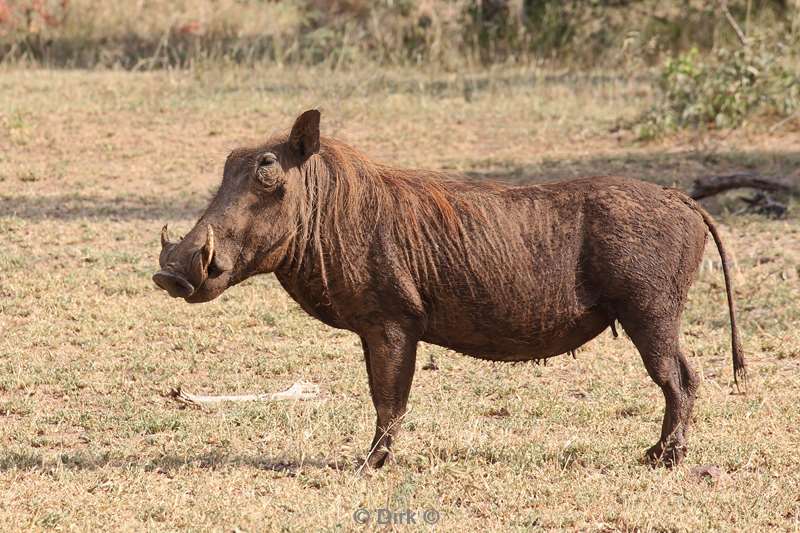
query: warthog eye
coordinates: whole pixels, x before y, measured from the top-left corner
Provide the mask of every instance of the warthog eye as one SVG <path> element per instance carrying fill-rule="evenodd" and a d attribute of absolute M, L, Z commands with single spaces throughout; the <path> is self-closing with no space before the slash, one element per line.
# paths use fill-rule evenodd
<path fill-rule="evenodd" d="M 267 153 L 262 155 L 259 161 L 259 166 L 260 168 L 264 167 L 268 167 L 273 165 L 277 163 L 277 159 L 275 155 L 271 153 Z"/>
<path fill-rule="evenodd" d="M 280 183 L 280 175 L 278 161 L 276 155 L 270 152 L 267 152 L 259 157 L 258 162 L 258 166 L 255 173 L 256 180 L 265 188 L 270 191 L 274 191 Z"/>

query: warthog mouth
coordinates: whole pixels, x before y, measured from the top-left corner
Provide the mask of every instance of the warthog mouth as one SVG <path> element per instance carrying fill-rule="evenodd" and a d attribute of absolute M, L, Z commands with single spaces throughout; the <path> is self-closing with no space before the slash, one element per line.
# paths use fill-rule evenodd
<path fill-rule="evenodd" d="M 206 301 L 213 298 L 213 290 L 202 290 L 209 279 L 219 279 L 232 270 L 232 266 L 223 253 L 222 257 L 216 250 L 213 228 L 208 224 L 207 229 L 206 241 L 200 248 L 190 252 L 186 250 L 180 252 L 184 254 L 191 253 L 191 259 L 183 262 L 169 261 L 171 253 L 175 251 L 178 243 L 169 242 L 167 233 L 168 229 L 166 225 L 162 230 L 161 238 L 162 248 L 161 269 L 151 277 L 158 288 L 165 290 L 172 298 L 182 298 L 192 302 Z M 166 250 L 168 256 L 163 256 Z"/>
<path fill-rule="evenodd" d="M 158 287 L 166 291 L 172 298 L 187 298 L 195 292 L 195 287 L 188 281 L 179 275 L 165 270 L 161 270 L 154 274 L 152 279 Z"/>

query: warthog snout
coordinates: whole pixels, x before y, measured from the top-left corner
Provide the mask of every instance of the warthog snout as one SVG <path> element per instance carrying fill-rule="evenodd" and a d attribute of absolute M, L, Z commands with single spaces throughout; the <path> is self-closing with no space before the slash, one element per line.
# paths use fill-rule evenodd
<path fill-rule="evenodd" d="M 192 284 L 178 275 L 164 270 L 159 270 L 152 278 L 156 285 L 160 288 L 168 292 L 170 296 L 175 297 L 187 298 L 193 294 L 195 289 Z"/>
<path fill-rule="evenodd" d="M 205 240 L 192 245 L 193 239 L 188 239 L 177 242 L 170 242 L 168 238 L 168 230 L 166 225 L 163 229 L 161 237 L 162 249 L 162 254 L 160 259 L 161 269 L 153 275 L 153 280 L 158 287 L 166 291 L 173 297 L 188 298 L 201 292 L 209 292 L 199 290 L 212 277 L 216 277 L 229 270 L 228 262 L 215 251 L 215 237 L 211 225 L 207 225 Z M 197 296 L 202 299 L 202 295 Z"/>

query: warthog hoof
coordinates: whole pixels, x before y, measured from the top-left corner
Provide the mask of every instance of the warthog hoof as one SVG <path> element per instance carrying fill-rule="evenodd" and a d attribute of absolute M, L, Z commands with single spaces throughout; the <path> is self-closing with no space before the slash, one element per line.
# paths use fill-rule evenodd
<path fill-rule="evenodd" d="M 646 451 L 646 456 L 647 460 L 653 467 L 662 466 L 669 468 L 676 466 L 683 460 L 687 452 L 687 446 L 675 444 L 665 447 L 663 443 L 660 441 Z"/>
<path fill-rule="evenodd" d="M 367 464 L 370 468 L 377 469 L 383 467 L 387 459 L 391 456 L 391 452 L 388 448 L 384 447 L 379 447 L 372 452 L 369 456 L 367 460 Z"/>

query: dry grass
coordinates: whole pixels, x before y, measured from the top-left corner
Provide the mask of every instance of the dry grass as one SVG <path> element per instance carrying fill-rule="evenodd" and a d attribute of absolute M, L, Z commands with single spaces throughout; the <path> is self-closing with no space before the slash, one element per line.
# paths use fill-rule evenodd
<path fill-rule="evenodd" d="M 738 47 L 738 38 L 716 3 L 705 0 L 657 0 L 576 2 L 513 0 L 482 2 L 467 0 L 119 0 L 0 0 L 0 63 L 25 64 L 54 67 L 150 69 L 194 66 L 207 63 L 270 64 L 277 62 L 359 66 L 366 62 L 387 65 L 434 65 L 455 70 L 477 63 L 553 61 L 554 65 L 583 68 L 600 63 L 639 72 L 643 65 L 656 65 L 674 53 L 697 47 L 704 51 L 727 46 Z M 731 13 L 750 34 L 765 33 L 786 44 L 786 59 L 794 58 L 800 32 L 800 6 L 785 0 L 728 0 Z"/>
<path fill-rule="evenodd" d="M 558 358 L 547 366 L 483 363 L 427 345 L 421 348 L 420 367 L 429 351 L 438 354 L 441 371 L 418 371 L 396 463 L 377 473 L 356 476 L 354 465 L 365 452 L 374 422 L 359 345 L 355 335 L 327 328 L 305 315 L 270 276 L 255 278 L 208 304 L 191 307 L 155 291 L 149 278 L 157 262 L 159 227 L 169 221 L 177 231 L 189 229 L 217 182 L 227 150 L 288 126 L 298 110 L 321 105 L 325 132 L 348 139 L 376 158 L 409 165 L 457 169 L 481 179 L 490 176 L 517 181 L 611 171 L 680 185 L 700 174 L 747 167 L 781 174 L 800 166 L 800 139 L 786 128 L 769 137 L 753 129 L 701 144 L 687 137 L 644 146 L 607 131 L 617 120 L 632 117 L 649 103 L 649 89 L 634 82 L 574 83 L 561 81 L 522 83 L 536 72 L 493 73 L 482 84 L 460 78 L 433 80 L 403 72 L 328 76 L 322 86 L 312 71 L 271 70 L 148 74 L 4 71 L 0 77 L 0 413 L 0 530 L 359 530 L 351 515 L 359 508 L 437 509 L 440 530 L 745 530 L 798 529 L 800 522 L 797 391 L 800 386 L 800 223 L 721 215 L 725 240 L 736 258 L 736 289 L 753 384 L 748 396 L 733 395 L 727 316 L 717 254 L 710 248 L 685 316 L 684 343 L 691 360 L 703 377 L 687 464 L 671 471 L 643 466 L 641 456 L 658 434 L 664 401 L 628 339 L 603 334 L 572 358 Z M 178 383 L 207 394 L 279 390 L 302 378 L 322 385 L 322 399 L 298 404 L 230 405 L 206 412 L 181 409 L 160 395 Z M 695 465 L 717 465 L 723 473 L 717 481 L 698 478 L 690 472 Z"/>
<path fill-rule="evenodd" d="M 285 0 L 268 2 L 247 0 L 151 0 L 96 2 L 89 0 L 25 0 L 18 2 L 0 0 L 0 63 L 27 64 L 61 67 L 119 67 L 136 70 L 194 66 L 198 64 L 308 63 L 334 66 L 367 62 L 402 64 L 425 62 L 462 64 L 473 59 L 465 41 L 470 32 L 465 26 L 466 0 L 427 1 L 417 5 L 408 2 L 360 0 Z"/>

